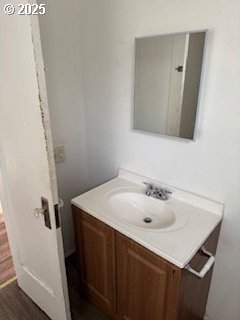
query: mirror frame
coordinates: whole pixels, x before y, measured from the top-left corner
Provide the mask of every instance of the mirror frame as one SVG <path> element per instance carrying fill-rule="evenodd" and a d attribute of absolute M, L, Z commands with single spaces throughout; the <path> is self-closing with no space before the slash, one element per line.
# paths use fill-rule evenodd
<path fill-rule="evenodd" d="M 201 99 L 203 92 L 203 79 L 205 75 L 205 72 L 207 60 L 207 49 L 210 29 L 204 28 L 202 29 L 173 32 L 169 32 L 149 35 L 140 36 L 134 38 L 133 61 L 132 83 L 132 87 L 131 120 L 131 130 L 133 133 L 137 133 L 145 135 L 148 135 L 156 137 L 165 138 L 172 140 L 175 140 L 188 143 L 189 142 L 196 142 L 197 135 L 196 134 L 199 123 L 199 115 Z M 177 35 L 184 34 L 200 33 L 205 32 L 205 38 L 203 50 L 202 62 L 198 94 L 198 99 L 196 109 L 195 124 L 193 134 L 193 139 L 183 137 L 164 134 L 151 131 L 146 131 L 142 129 L 135 128 L 135 100 L 136 88 L 135 84 L 136 74 L 136 58 L 137 50 L 136 41 L 142 39 L 163 36 Z"/>

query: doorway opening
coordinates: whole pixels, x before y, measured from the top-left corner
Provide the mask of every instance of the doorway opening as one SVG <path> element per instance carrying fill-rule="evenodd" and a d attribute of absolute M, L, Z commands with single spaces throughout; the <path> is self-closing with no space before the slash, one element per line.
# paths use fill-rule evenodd
<path fill-rule="evenodd" d="M 9 243 L 6 227 L 4 219 L 3 211 L 2 206 L 0 201 L 0 289 L 1 289 L 16 279 L 14 267 L 11 253 Z"/>

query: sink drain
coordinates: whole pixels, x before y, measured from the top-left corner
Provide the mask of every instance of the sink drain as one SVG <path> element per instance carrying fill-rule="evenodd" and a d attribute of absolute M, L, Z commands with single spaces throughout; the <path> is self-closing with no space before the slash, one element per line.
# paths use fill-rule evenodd
<path fill-rule="evenodd" d="M 152 221 L 153 220 L 149 217 L 146 217 L 142 220 L 146 223 L 151 223 Z"/>

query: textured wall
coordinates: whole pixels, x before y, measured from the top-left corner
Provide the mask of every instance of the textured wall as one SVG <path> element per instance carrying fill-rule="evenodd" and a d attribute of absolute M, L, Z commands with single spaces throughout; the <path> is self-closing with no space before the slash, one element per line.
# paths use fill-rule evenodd
<path fill-rule="evenodd" d="M 93 186 L 115 175 L 120 166 L 180 187 L 225 203 L 225 213 L 207 311 L 213 319 L 228 320 L 240 319 L 240 281 L 239 277 L 240 261 L 240 206 L 239 202 L 240 182 L 240 118 L 239 64 L 240 40 L 239 34 L 240 24 L 240 3 L 236 0 L 195 0 L 170 1 L 156 0 L 101 0 L 80 0 L 83 61 L 83 79 L 85 103 L 89 182 Z M 209 29 L 203 69 L 203 79 L 200 94 L 200 101 L 196 127 L 196 142 L 191 142 L 177 139 L 138 133 L 131 130 L 131 121 L 133 100 L 134 58 L 134 38 L 149 35 L 198 29 Z"/>

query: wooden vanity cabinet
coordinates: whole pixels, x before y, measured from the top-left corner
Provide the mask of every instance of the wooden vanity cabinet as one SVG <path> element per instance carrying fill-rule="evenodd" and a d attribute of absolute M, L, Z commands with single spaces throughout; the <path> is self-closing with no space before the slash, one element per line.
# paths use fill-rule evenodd
<path fill-rule="evenodd" d="M 73 213 L 75 230 L 77 254 L 80 262 L 79 267 L 84 290 L 88 299 L 105 313 L 110 319 L 125 320 L 202 320 L 204 316 L 212 272 L 212 268 L 203 279 L 198 278 L 184 269 L 179 268 L 108 226 L 79 209 L 73 206 Z M 219 235 L 220 225 L 218 225 L 203 245 L 215 255 Z M 200 270 L 206 262 L 207 258 L 199 250 L 190 262 L 192 268 Z"/>
<path fill-rule="evenodd" d="M 115 252 L 115 230 L 74 206 L 72 206 L 75 232 L 75 238 L 76 248 L 79 264 L 80 273 L 82 284 L 82 290 L 85 297 L 112 319 L 115 319 L 116 311 L 116 295 Z"/>

